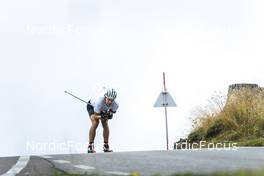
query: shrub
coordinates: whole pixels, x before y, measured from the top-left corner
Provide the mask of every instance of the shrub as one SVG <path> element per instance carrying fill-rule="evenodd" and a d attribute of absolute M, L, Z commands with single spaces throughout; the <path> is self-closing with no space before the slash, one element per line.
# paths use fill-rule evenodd
<path fill-rule="evenodd" d="M 191 141 L 199 141 L 205 139 L 214 139 L 235 140 L 251 138 L 255 138 L 264 137 L 264 93 L 263 89 L 255 88 L 256 89 L 243 88 L 241 89 L 232 91 L 228 96 L 228 97 L 221 95 L 222 93 L 215 94 L 209 101 L 209 104 L 205 107 L 199 109 L 194 121 L 193 127 L 193 131 L 189 134 L 188 139 Z M 262 140 L 258 145 L 263 144 Z"/>
<path fill-rule="evenodd" d="M 225 128 L 225 127 L 222 121 L 219 119 L 220 120 L 216 120 L 207 130 L 205 136 L 206 139 L 209 139 L 217 136 L 224 132 Z"/>
<path fill-rule="evenodd" d="M 201 141 L 205 139 L 205 135 L 202 130 L 203 129 L 198 129 L 192 132 L 188 135 L 188 140 L 191 142 L 197 142 Z"/>

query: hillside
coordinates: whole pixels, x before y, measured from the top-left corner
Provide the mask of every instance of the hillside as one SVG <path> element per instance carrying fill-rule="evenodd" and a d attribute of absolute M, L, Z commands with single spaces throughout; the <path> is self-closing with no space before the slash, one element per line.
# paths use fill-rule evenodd
<path fill-rule="evenodd" d="M 228 96 L 224 96 L 219 94 L 214 95 L 210 100 L 208 106 L 199 109 L 198 113 L 193 122 L 193 128 L 192 132 L 188 136 L 188 142 L 191 143 L 203 141 L 215 143 L 235 142 L 237 146 L 264 146 L 264 89 L 255 84 L 234 84 L 229 86 Z"/>

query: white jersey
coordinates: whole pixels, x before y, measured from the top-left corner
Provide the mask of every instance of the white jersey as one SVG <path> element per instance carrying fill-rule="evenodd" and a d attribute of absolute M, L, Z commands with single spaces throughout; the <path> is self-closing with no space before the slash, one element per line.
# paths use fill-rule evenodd
<path fill-rule="evenodd" d="M 113 112 L 116 112 L 119 106 L 117 102 L 114 100 L 111 105 L 107 106 L 109 105 L 106 105 L 105 101 L 105 97 L 104 96 L 100 96 L 102 97 L 98 97 L 93 99 L 92 98 L 90 102 L 91 104 L 94 108 L 94 112 L 99 113 L 110 110 Z"/>

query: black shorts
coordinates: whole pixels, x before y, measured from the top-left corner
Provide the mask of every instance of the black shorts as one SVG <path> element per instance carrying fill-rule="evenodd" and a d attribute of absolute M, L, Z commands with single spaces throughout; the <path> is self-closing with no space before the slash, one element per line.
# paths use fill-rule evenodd
<path fill-rule="evenodd" d="M 93 115 L 94 113 L 94 107 L 90 104 L 90 100 L 87 105 L 87 109 L 89 116 Z"/>

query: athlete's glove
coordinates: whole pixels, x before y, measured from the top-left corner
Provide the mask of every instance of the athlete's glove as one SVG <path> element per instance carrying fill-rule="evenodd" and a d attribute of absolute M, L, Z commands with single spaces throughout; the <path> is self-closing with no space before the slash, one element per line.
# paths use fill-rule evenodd
<path fill-rule="evenodd" d="M 111 110 L 107 110 L 109 111 L 105 111 L 101 113 L 102 120 L 103 119 L 112 119 L 113 117 L 113 112 L 112 114 Z"/>
<path fill-rule="evenodd" d="M 113 118 L 113 114 L 110 110 L 107 114 L 108 114 L 108 117 L 107 117 L 109 120 Z"/>
<path fill-rule="evenodd" d="M 108 119 L 108 115 L 107 112 L 101 112 L 101 114 L 100 114 L 102 119 Z"/>

